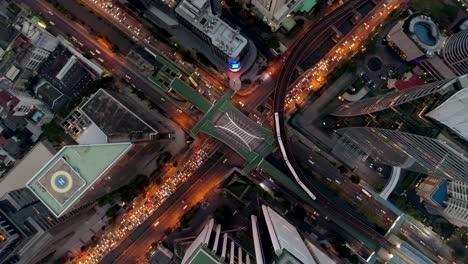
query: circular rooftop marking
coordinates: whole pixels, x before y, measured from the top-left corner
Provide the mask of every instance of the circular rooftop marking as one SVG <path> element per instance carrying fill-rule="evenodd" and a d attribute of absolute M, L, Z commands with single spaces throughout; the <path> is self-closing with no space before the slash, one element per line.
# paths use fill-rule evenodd
<path fill-rule="evenodd" d="M 73 181 L 71 176 L 68 172 L 64 171 L 56 171 L 52 176 L 50 181 L 53 190 L 60 193 L 65 193 L 69 191 L 71 189 L 73 185 Z"/>

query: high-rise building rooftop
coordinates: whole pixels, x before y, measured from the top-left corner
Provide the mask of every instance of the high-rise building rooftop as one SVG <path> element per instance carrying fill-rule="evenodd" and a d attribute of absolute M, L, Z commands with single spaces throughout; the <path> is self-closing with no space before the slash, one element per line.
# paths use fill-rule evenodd
<path fill-rule="evenodd" d="M 57 217 L 62 215 L 80 199 L 93 184 L 99 180 L 131 147 L 132 143 L 115 143 L 111 144 L 65 146 L 46 164 L 37 172 L 26 185 L 52 213 Z"/>
<path fill-rule="evenodd" d="M 215 46 L 224 53 L 225 53 L 228 58 L 235 58 L 239 57 L 244 49 L 247 45 L 247 39 L 221 19 L 213 14 L 211 8 L 211 3 L 207 0 L 182 0 L 176 8 L 176 13 L 190 23 L 197 29 L 203 33 L 210 41 L 211 45 Z"/>

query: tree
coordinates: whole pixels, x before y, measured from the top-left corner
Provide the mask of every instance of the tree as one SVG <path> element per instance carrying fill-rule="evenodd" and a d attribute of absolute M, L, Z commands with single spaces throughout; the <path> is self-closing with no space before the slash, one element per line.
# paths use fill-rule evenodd
<path fill-rule="evenodd" d="M 140 174 L 136 176 L 134 180 L 127 185 L 124 186 L 120 188 L 117 192 L 120 197 L 120 200 L 123 202 L 128 203 L 132 202 L 135 197 L 137 197 L 143 193 L 144 189 L 148 186 L 150 182 L 148 177 L 146 175 Z"/>
<path fill-rule="evenodd" d="M 113 218 L 116 217 L 117 214 L 121 207 L 117 204 L 115 204 L 115 205 L 107 210 L 105 215 L 109 218 Z"/>
<path fill-rule="evenodd" d="M 247 85 L 251 84 L 253 82 L 249 79 L 245 79 L 241 81 L 242 84 Z"/>
<path fill-rule="evenodd" d="M 340 172 L 340 173 L 344 174 L 348 172 L 347 168 L 345 166 L 341 165 L 337 168 Z"/>
<path fill-rule="evenodd" d="M 159 158 L 162 163 L 164 163 L 164 164 L 169 162 L 172 157 L 172 154 L 170 152 L 166 151 L 164 152 L 163 152 Z"/>
<path fill-rule="evenodd" d="M 83 97 L 87 97 L 93 94 L 98 90 L 101 88 L 110 89 L 112 89 L 114 84 L 114 77 L 110 76 L 106 76 L 104 77 L 90 82 L 86 88 L 82 91 L 80 95 Z"/>
<path fill-rule="evenodd" d="M 214 64 L 203 54 L 199 52 L 197 52 L 196 55 L 197 59 L 203 64 L 209 67 L 216 68 Z"/>
<path fill-rule="evenodd" d="M 159 245 L 159 241 L 154 241 L 153 243 L 152 241 L 151 248 L 153 249 L 157 249 Z"/>
<path fill-rule="evenodd" d="M 54 118 L 50 123 L 46 124 L 42 127 L 44 135 L 45 135 L 47 139 L 51 142 L 58 143 L 62 141 L 65 135 L 65 131 L 63 129 L 58 123 L 58 121 Z"/>
<path fill-rule="evenodd" d="M 353 183 L 358 184 L 360 183 L 360 177 L 356 175 L 351 175 L 350 179 Z"/>
<path fill-rule="evenodd" d="M 216 222 L 222 223 L 228 225 L 229 225 L 233 213 L 231 209 L 231 208 L 225 205 L 223 205 L 219 207 L 214 211 L 214 218 Z"/>
<path fill-rule="evenodd" d="M 304 219 L 307 215 L 307 213 L 305 209 L 302 206 L 298 205 L 294 207 L 292 211 L 293 215 L 299 219 L 304 220 Z"/>
<path fill-rule="evenodd" d="M 272 36 L 272 37 L 267 40 L 267 45 L 268 47 L 276 50 L 277 49 L 280 47 L 280 43 L 278 37 L 275 35 Z"/>
<path fill-rule="evenodd" d="M 164 230 L 164 233 L 167 237 L 170 233 L 171 235 L 172 230 L 173 229 L 169 227 Z"/>
<path fill-rule="evenodd" d="M 38 84 L 39 78 L 39 76 L 37 75 L 32 75 L 28 80 L 25 86 L 28 91 L 31 95 L 34 95 L 34 87 Z"/>

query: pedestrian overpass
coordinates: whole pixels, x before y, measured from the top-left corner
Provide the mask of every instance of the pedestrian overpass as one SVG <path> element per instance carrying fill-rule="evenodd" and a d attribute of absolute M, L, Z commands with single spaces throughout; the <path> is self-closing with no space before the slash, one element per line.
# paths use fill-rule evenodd
<path fill-rule="evenodd" d="M 254 168 L 268 155 L 272 152 L 275 144 L 275 138 L 269 129 L 262 127 L 241 112 L 228 101 L 233 96 L 233 91 L 229 91 L 226 95 L 223 96 L 219 102 L 211 106 L 203 117 L 191 131 L 194 136 L 201 132 L 203 132 L 221 141 L 230 147 L 246 160 L 250 163 L 243 170 L 247 172 Z"/>

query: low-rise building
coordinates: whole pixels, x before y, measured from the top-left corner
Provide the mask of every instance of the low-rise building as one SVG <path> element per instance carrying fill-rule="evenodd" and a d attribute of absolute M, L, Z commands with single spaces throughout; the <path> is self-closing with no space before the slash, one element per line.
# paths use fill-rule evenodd
<path fill-rule="evenodd" d="M 27 18 L 21 18 L 15 27 L 28 39 L 30 47 L 28 53 L 24 55 L 21 61 L 21 65 L 25 68 L 31 70 L 36 70 L 43 61 L 55 50 L 59 43 L 58 39 L 43 28 L 38 25 L 38 19 L 36 18 L 31 19 Z"/>
<path fill-rule="evenodd" d="M 157 124 L 146 118 L 146 115 L 139 115 L 130 109 L 131 105 L 127 104 L 132 100 L 124 95 L 100 89 L 78 108 L 69 115 L 64 121 L 62 125 L 75 140 L 80 144 L 98 144 L 114 142 L 136 142 L 149 141 L 155 139 L 158 134 Z"/>
<path fill-rule="evenodd" d="M 65 105 L 69 98 L 51 84 L 45 80 L 41 80 L 38 84 L 34 89 L 35 96 L 47 105 L 53 112 L 57 112 L 59 110 Z"/>
<path fill-rule="evenodd" d="M 64 94 L 70 97 L 77 96 L 82 90 L 86 88 L 91 81 L 97 77 L 95 73 L 87 67 L 87 65 L 80 60 L 78 56 L 71 52 L 68 48 L 63 45 L 59 45 L 56 49 L 41 65 L 38 70 L 39 76 L 47 81 Z"/>
<path fill-rule="evenodd" d="M 0 90 L 0 105 L 2 108 L 0 112 L 3 118 L 8 114 L 15 116 L 25 116 L 29 114 L 33 109 L 43 104 L 41 101 L 34 98 L 25 92 L 18 91 L 13 89 L 6 90 Z"/>

